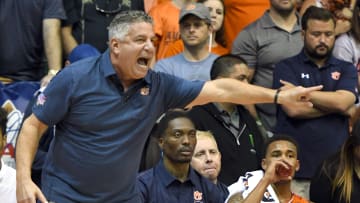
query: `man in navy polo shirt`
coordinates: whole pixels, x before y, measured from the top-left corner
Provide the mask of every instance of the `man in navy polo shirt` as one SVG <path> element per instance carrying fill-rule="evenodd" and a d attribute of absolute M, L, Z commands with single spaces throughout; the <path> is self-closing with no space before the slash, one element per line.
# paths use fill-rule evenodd
<path fill-rule="evenodd" d="M 285 89 L 294 85 L 300 85 L 306 87 L 323 84 L 324 88 L 320 91 L 315 91 L 310 94 L 310 101 L 314 104 L 313 107 L 294 108 L 286 105 L 281 105 L 278 109 L 276 131 L 278 133 L 285 133 L 294 137 L 299 143 L 301 151 L 300 150 L 299 159 L 302 165 L 300 171 L 296 174 L 294 184 L 294 192 L 308 198 L 309 187 L 310 181 L 319 163 L 328 156 L 336 152 L 349 135 L 349 111 L 356 101 L 357 95 L 357 75 L 355 67 L 350 63 L 336 59 L 332 55 L 332 51 L 335 39 L 335 22 L 330 12 L 324 9 L 315 7 L 310 7 L 303 16 L 302 21 L 302 30 L 304 41 L 304 48 L 298 55 L 284 60 L 277 64 L 274 73 L 274 82 L 273 87 Z M 291 83 L 282 82 L 279 80 L 286 80 Z"/>
<path fill-rule="evenodd" d="M 217 186 L 208 179 L 202 176 L 191 167 L 190 164 L 197 140 L 195 126 L 185 112 L 177 110 L 178 111 L 168 111 L 161 120 L 157 129 L 158 140 L 163 156 L 156 166 L 140 174 L 137 179 L 137 187 L 141 194 L 142 202 L 146 203 L 157 202 L 166 202 L 179 203 L 190 202 L 217 203 L 225 201 L 227 194 L 223 193 Z"/>
<path fill-rule="evenodd" d="M 312 105 L 307 99 L 307 95 L 312 91 L 321 89 L 321 86 L 309 88 L 297 87 L 279 92 L 273 90 L 247 84 L 231 79 L 221 79 L 207 82 L 197 81 L 189 81 L 162 73 L 156 73 L 150 70 L 150 65 L 155 53 L 153 42 L 155 38 L 152 19 L 142 11 L 123 11 L 115 17 L 109 27 L 109 49 L 100 56 L 83 60 L 72 64 L 56 75 L 43 93 L 39 96 L 33 109 L 33 113 L 25 120 L 17 142 L 16 157 L 17 181 L 17 201 L 25 203 L 30 202 L 35 203 L 35 199 L 45 202 L 49 200 L 60 203 L 65 202 L 116 202 L 137 203 L 141 201 L 135 186 L 137 173 L 140 162 L 142 149 L 151 130 L 158 117 L 169 109 L 189 107 L 215 101 L 220 102 L 245 103 L 270 103 L 276 101 L 281 104 L 293 105 L 294 108 Z M 56 124 L 56 135 L 51 144 L 43 170 L 41 191 L 32 181 L 30 171 L 33 158 L 42 134 L 48 127 Z"/>

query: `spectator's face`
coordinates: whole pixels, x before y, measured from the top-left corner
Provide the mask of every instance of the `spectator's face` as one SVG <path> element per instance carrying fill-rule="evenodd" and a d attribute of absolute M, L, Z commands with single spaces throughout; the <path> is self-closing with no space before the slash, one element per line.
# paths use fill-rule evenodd
<path fill-rule="evenodd" d="M 247 65 L 243 64 L 235 64 L 233 67 L 233 71 L 229 76 L 229 78 L 236 79 L 240 81 L 245 82 L 247 83 L 249 79 L 249 73 Z"/>
<path fill-rule="evenodd" d="M 213 182 L 216 181 L 221 169 L 221 155 L 219 151 L 216 143 L 215 140 L 205 136 L 202 136 L 198 137 L 197 142 L 191 162 L 191 166 L 203 176 L 209 179 Z"/>
<path fill-rule="evenodd" d="M 296 8 L 296 1 L 298 0 L 270 0 L 271 8 L 281 15 L 287 15 L 294 11 Z"/>
<path fill-rule="evenodd" d="M 210 8 L 209 9 L 212 22 L 212 27 L 214 32 L 218 31 L 221 27 L 223 23 L 224 17 L 224 9 L 223 4 L 219 1 L 221 0 L 208 0 L 203 3 L 206 7 Z"/>
<path fill-rule="evenodd" d="M 187 47 L 196 46 L 196 47 L 201 46 L 205 46 L 208 42 L 209 35 L 211 32 L 210 26 L 203 20 L 193 15 L 188 15 L 181 21 L 180 26 L 180 31 L 181 37 L 184 43 L 184 45 L 187 45 Z"/>
<path fill-rule="evenodd" d="M 307 29 L 302 31 L 304 40 L 304 48 L 307 54 L 312 58 L 320 60 L 328 58 L 331 54 L 334 45 L 335 39 L 335 35 L 334 31 L 335 27 L 334 22 L 331 20 L 325 22 L 323 21 L 310 19 L 307 23 L 308 28 Z"/>
<path fill-rule="evenodd" d="M 281 170 L 280 167 L 276 169 L 277 173 L 281 173 L 279 175 L 284 178 L 284 180 L 288 181 L 288 176 L 294 177 L 295 173 L 299 168 L 299 162 L 297 158 L 297 150 L 296 146 L 292 143 L 288 141 L 284 140 L 278 140 L 280 141 L 275 141 L 270 144 L 266 152 L 266 155 L 262 162 L 262 166 L 264 170 L 273 162 L 278 161 L 280 161 L 286 164 L 289 168 L 288 170 Z"/>
<path fill-rule="evenodd" d="M 194 150 L 196 143 L 196 130 L 193 123 L 187 118 L 182 117 L 171 120 L 167 126 L 169 127 L 165 130 L 165 135 L 159 138 L 159 145 L 163 152 L 164 158 L 174 163 L 190 163 Z"/>
<path fill-rule="evenodd" d="M 130 81 L 130 84 L 134 80 L 141 79 L 146 75 L 148 70 L 150 66 L 151 60 L 154 56 L 155 50 L 153 43 L 155 36 L 152 24 L 144 22 L 139 22 L 131 25 L 129 29 L 129 33 L 122 39 L 117 39 L 113 38 L 110 42 L 110 46 L 112 50 L 112 62 L 114 66 L 116 71 L 121 78 L 120 79 L 124 82 Z"/>

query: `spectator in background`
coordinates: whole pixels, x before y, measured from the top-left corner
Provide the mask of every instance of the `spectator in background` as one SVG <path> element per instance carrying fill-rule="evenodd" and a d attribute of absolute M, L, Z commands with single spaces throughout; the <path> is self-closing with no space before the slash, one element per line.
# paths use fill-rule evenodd
<path fill-rule="evenodd" d="M 341 35 L 336 39 L 334 48 L 333 53 L 334 56 L 340 59 L 350 62 L 351 62 L 357 69 L 359 75 L 360 67 L 360 0 L 357 0 L 357 2 L 354 8 L 351 23 L 351 27 L 350 31 Z M 359 82 L 359 86 L 360 88 L 360 84 Z"/>
<path fill-rule="evenodd" d="M 7 117 L 7 113 L 4 108 L 0 108 L 0 200 L 7 203 L 16 203 L 16 170 L 4 164 L 3 160 L 1 159 L 2 155 L 2 152 L 5 147 L 6 143 L 6 135 Z"/>
<path fill-rule="evenodd" d="M 223 55 L 228 53 L 229 51 L 225 48 L 226 46 L 224 35 L 224 30 L 223 23 L 225 11 L 224 10 L 224 5 L 223 0 L 200 0 L 196 1 L 199 3 L 203 3 L 205 6 L 209 8 L 211 18 L 212 22 L 212 26 L 213 32 L 210 34 L 208 47 L 209 51 L 210 52 L 217 55 Z M 166 52 L 165 57 L 165 58 L 173 56 L 180 53 L 184 51 L 184 46 L 183 41 L 180 39 L 170 44 Z"/>
<path fill-rule="evenodd" d="M 115 15 L 122 11 L 131 10 L 139 10 L 144 11 L 144 0 L 80 0 L 63 0 L 64 6 L 68 19 L 62 22 L 62 30 L 61 28 L 64 49 L 67 56 L 78 44 L 86 43 L 93 46 L 102 53 L 108 48 L 108 33 L 107 28 Z"/>
<path fill-rule="evenodd" d="M 336 36 L 345 33 L 349 31 L 351 27 L 351 19 L 353 14 L 353 10 L 355 6 L 356 2 L 356 0 L 304 0 L 304 1 L 300 10 L 300 15 L 303 15 L 307 9 L 311 6 L 314 6 L 326 9 L 330 11 L 335 17 L 336 21 L 335 34 Z"/>
<path fill-rule="evenodd" d="M 242 175 L 237 182 L 228 187 L 230 194 L 226 201 L 228 203 L 274 203 L 278 202 L 297 203 L 308 203 L 310 202 L 297 194 L 292 192 L 291 187 L 291 182 L 295 174 L 295 172 L 299 170 L 300 166 L 298 158 L 299 148 L 297 142 L 289 136 L 283 135 L 276 135 L 268 140 L 265 146 L 261 165 L 263 170 L 259 170 L 246 173 L 243 177 Z"/>
<path fill-rule="evenodd" d="M 156 71 L 167 73 L 178 77 L 190 80 L 203 80 L 205 81 L 210 79 L 210 71 L 212 63 L 218 56 L 210 53 L 207 47 L 209 39 L 210 33 L 212 33 L 211 19 L 209 10 L 203 3 L 191 3 L 181 9 L 179 21 L 181 35 L 185 48 L 183 52 L 175 56 L 163 59 L 159 61 L 155 64 L 154 69 Z"/>
<path fill-rule="evenodd" d="M 239 176 L 244 175 L 245 172 L 259 169 L 261 161 L 260 153 L 263 147 L 264 140 L 255 121 L 247 110 L 242 105 L 238 105 L 231 103 L 223 103 L 209 103 L 205 105 L 193 107 L 188 113 L 194 123 L 197 130 L 209 131 L 213 133 L 222 155 L 222 169 L 219 175 L 218 179 L 227 185 L 229 185 L 237 180 Z M 230 78 L 247 83 L 249 75 L 246 63 L 241 57 L 234 55 L 225 55 L 217 58 L 213 63 L 210 74 L 212 80 L 223 78 Z"/>
<path fill-rule="evenodd" d="M 218 176 L 221 170 L 221 154 L 219 150 L 215 139 L 213 135 L 210 131 L 201 131 L 197 130 L 196 135 L 197 141 L 191 161 L 191 167 L 194 169 L 204 177 L 207 178 L 217 186 L 227 198 L 228 194 L 227 186 L 222 183 L 222 182 L 218 180 Z"/>
<path fill-rule="evenodd" d="M 248 25 L 256 20 L 270 7 L 269 0 L 224 0 L 225 10 L 226 11 L 224 21 L 225 38 L 227 47 L 230 51 L 232 48 L 233 42 L 238 34 Z"/>
<path fill-rule="evenodd" d="M 159 60 L 164 58 L 169 45 L 176 40 L 180 39 L 179 26 L 179 19 L 180 9 L 184 7 L 188 4 L 194 2 L 194 0 L 169 0 L 155 6 L 149 11 L 149 15 L 154 19 L 154 31 L 156 35 L 156 39 L 155 43 L 156 47 L 156 59 Z"/>
<path fill-rule="evenodd" d="M 310 188 L 310 196 L 311 200 L 317 203 L 343 203 L 360 202 L 360 124 L 358 121 L 355 125 L 351 136 L 347 137 L 345 142 L 342 146 L 340 151 L 325 160 L 318 169 L 315 176 L 312 178 Z"/>
<path fill-rule="evenodd" d="M 293 183 L 293 190 L 307 198 L 309 197 L 309 191 L 310 181 L 315 173 L 317 167 L 324 159 L 338 150 L 349 135 L 349 111 L 357 99 L 357 74 L 355 68 L 351 63 L 340 60 L 332 56 L 332 52 L 335 40 L 335 20 L 330 12 L 325 9 L 312 6 L 307 9 L 302 18 L 302 23 L 304 43 L 304 49 L 297 55 L 284 60 L 276 64 L 274 72 L 274 83 L 273 88 L 277 88 L 279 91 L 296 85 L 300 85 L 305 87 L 320 84 L 324 85 L 323 91 L 315 91 L 309 96 L 314 105 L 313 107 L 296 108 L 291 108 L 286 105 L 279 105 L 277 110 L 277 124 L 275 130 L 276 133 L 283 133 L 291 135 L 299 144 L 301 151 L 299 155 L 299 159 L 302 164 L 301 168 L 295 176 Z M 289 82 L 283 82 L 280 80 L 286 80 Z"/>
<path fill-rule="evenodd" d="M 355 203 L 360 202 L 360 122 L 356 122 L 352 135 L 347 137 L 345 142 L 343 143 L 340 151 L 325 160 L 318 169 L 315 176 L 312 179 L 310 187 L 310 196 L 311 200 L 317 203 L 328 203 L 332 202 L 341 203 Z"/>
<path fill-rule="evenodd" d="M 181 203 L 190 202 L 219 203 L 224 201 L 227 196 L 210 181 L 191 168 L 190 164 L 197 141 L 195 126 L 185 112 L 180 111 L 168 111 L 161 120 L 158 127 L 159 145 L 162 151 L 162 160 L 154 167 L 139 174 L 137 178 L 137 188 L 140 193 L 141 199 L 143 203 L 162 202 Z"/>
<path fill-rule="evenodd" d="M 60 20 L 64 20 L 66 16 L 63 7 L 61 0 L 57 0 L 47 1 L 43 0 L 39 1 L 17 0 L 2 0 L 0 8 L 0 28 L 1 32 L 0 37 L 0 81 L 4 83 L 9 83 L 21 81 L 42 81 L 43 86 L 47 84 L 51 79 L 62 67 L 62 51 L 60 29 Z M 44 61 L 44 54 L 46 58 Z"/>
<path fill-rule="evenodd" d="M 300 51 L 303 46 L 303 42 L 301 38 L 301 31 L 300 18 L 296 12 L 296 0 L 283 1 L 275 0 L 270 0 L 270 9 L 265 12 L 263 16 L 240 32 L 234 42 L 232 49 L 232 54 L 239 55 L 247 61 L 250 71 L 249 81 L 253 84 L 264 87 L 272 87 L 273 77 L 274 64 L 285 58 L 295 55 Z M 250 111 L 255 118 L 259 120 L 268 132 L 268 135 L 271 136 L 274 127 L 276 123 L 276 106 L 273 104 L 260 104 L 256 106 L 256 111 L 252 110 Z"/>

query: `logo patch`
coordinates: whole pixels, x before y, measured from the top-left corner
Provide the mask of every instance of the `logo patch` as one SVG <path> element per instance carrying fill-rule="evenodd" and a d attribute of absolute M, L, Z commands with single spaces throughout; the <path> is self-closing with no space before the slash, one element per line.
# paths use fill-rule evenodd
<path fill-rule="evenodd" d="M 45 103 L 47 98 L 46 97 L 43 93 L 40 93 L 37 98 L 36 105 L 44 105 L 44 103 Z"/>
<path fill-rule="evenodd" d="M 144 96 L 148 95 L 150 91 L 150 88 L 148 87 L 144 87 L 140 89 L 140 94 Z"/>
<path fill-rule="evenodd" d="M 341 76 L 340 72 L 336 71 L 334 72 L 332 72 L 331 75 L 332 79 L 335 80 L 339 80 L 340 78 L 340 74 Z"/>
<path fill-rule="evenodd" d="M 203 201 L 202 200 L 202 193 L 196 190 L 196 192 L 195 190 L 193 194 L 195 202 Z"/>

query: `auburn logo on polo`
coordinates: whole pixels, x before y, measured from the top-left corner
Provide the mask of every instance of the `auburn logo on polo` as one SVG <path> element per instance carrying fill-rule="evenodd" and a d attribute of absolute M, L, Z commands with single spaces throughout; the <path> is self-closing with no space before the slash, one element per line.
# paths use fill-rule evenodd
<path fill-rule="evenodd" d="M 202 195 L 204 195 L 200 192 L 196 190 L 195 192 L 194 190 L 193 197 L 194 195 L 194 200 L 195 202 L 199 202 L 200 203 L 201 200 L 202 202 Z"/>
<path fill-rule="evenodd" d="M 339 80 L 340 78 L 341 73 L 337 71 L 333 72 L 331 74 L 332 79 L 335 80 Z"/>

